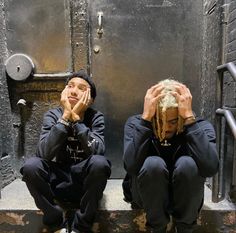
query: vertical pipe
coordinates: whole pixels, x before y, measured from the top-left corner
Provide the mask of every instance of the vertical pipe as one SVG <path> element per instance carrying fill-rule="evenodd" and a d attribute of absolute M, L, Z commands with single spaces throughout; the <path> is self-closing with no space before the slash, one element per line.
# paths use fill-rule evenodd
<path fill-rule="evenodd" d="M 225 11 L 225 0 L 221 0 L 220 2 L 221 6 L 221 23 L 222 27 L 221 32 L 222 37 L 221 48 L 221 64 L 225 64 L 226 61 L 225 56 L 226 35 L 227 31 L 226 30 L 227 15 Z M 218 71 L 218 76 L 216 82 L 216 109 L 221 108 L 223 105 L 223 80 L 224 74 L 222 70 Z M 219 183 L 222 179 L 220 178 L 222 174 L 220 174 L 220 170 L 213 178 L 212 187 L 212 201 L 214 202 L 218 202 L 219 200 Z M 215 117 L 216 136 L 217 150 L 219 154 L 219 158 L 221 158 L 220 151 L 221 153 L 221 147 L 220 143 L 222 139 L 221 138 L 222 121 L 221 117 Z"/>
<path fill-rule="evenodd" d="M 236 143 L 234 139 L 234 144 L 233 149 L 234 147 L 233 156 L 233 165 L 232 180 L 232 185 L 233 187 L 236 186 Z"/>
<path fill-rule="evenodd" d="M 216 89 L 216 106 L 217 108 L 222 106 L 222 101 L 223 83 L 223 72 L 219 70 L 218 75 Z M 217 150 L 219 154 L 219 158 L 221 162 L 221 134 L 222 124 L 222 120 L 221 116 L 217 116 L 215 117 L 216 135 L 216 140 Z M 221 173 L 220 175 L 221 168 L 218 173 L 213 177 L 212 190 L 212 201 L 214 202 L 218 202 L 219 200 L 218 196 L 219 194 L 219 185 Z M 220 167 L 222 166 L 220 163 Z"/>

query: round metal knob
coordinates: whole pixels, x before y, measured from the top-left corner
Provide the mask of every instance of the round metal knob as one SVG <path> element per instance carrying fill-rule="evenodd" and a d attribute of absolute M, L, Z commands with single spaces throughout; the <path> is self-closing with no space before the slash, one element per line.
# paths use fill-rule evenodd
<path fill-rule="evenodd" d="M 6 61 L 5 66 L 8 76 L 14 80 L 19 81 L 23 81 L 30 77 L 32 74 L 35 67 L 30 57 L 24 54 L 22 54 L 18 53 L 20 54 L 15 54 L 9 57 Z"/>

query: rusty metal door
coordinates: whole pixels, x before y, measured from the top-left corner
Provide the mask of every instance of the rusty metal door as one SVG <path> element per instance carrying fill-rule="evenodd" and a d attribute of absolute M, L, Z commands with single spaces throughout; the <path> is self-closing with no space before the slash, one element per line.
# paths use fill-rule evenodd
<path fill-rule="evenodd" d="M 25 159 L 34 155 L 41 127 L 43 115 L 48 109 L 59 105 L 60 93 L 64 86 L 65 82 L 65 78 L 56 77 L 56 73 L 68 72 L 72 70 L 72 58 L 70 24 L 70 8 L 69 1 L 63 0 L 20 0 L 18 1 L 6 0 L 4 5 L 6 14 L 5 16 L 6 26 L 6 43 L 9 56 L 22 53 L 28 55 L 32 60 L 35 66 L 34 73 L 43 75 L 40 77 L 34 77 L 25 81 L 16 81 L 8 78 L 8 84 L 9 94 L 12 116 L 13 132 L 12 130 L 13 146 L 13 151 L 12 162 L 16 171 L 18 172 Z M 21 59 L 15 59 L 15 64 L 23 75 L 28 66 Z M 9 64 L 9 70 L 15 70 L 14 62 L 12 68 Z M 55 75 L 52 78 L 49 74 Z"/>
<path fill-rule="evenodd" d="M 152 85 L 165 78 L 172 77 L 186 83 L 191 89 L 193 96 L 197 97 L 200 90 L 199 81 L 201 70 L 201 48 L 202 2 L 191 0 L 187 1 L 181 0 L 109 0 L 88 0 L 90 31 L 91 72 L 96 82 L 98 89 L 98 96 L 96 100 L 96 107 L 104 113 L 106 118 L 106 133 L 107 155 L 113 163 L 112 173 L 114 177 L 118 178 L 124 176 L 124 171 L 122 163 L 123 139 L 123 129 L 125 122 L 129 116 L 142 112 L 144 96 L 147 89 Z M 194 98 L 194 107 L 198 112 L 198 98 Z"/>
<path fill-rule="evenodd" d="M 200 88 L 199 83 L 201 71 L 202 25 L 202 1 L 184 0 L 55 0 L 5 0 L 6 20 L 6 42 L 9 56 L 16 53 L 25 53 L 31 57 L 36 68 L 33 72 L 42 74 L 26 82 L 19 82 L 12 80 L 8 80 L 9 94 L 14 128 L 12 133 L 14 152 L 13 160 L 18 171 L 25 158 L 32 156 L 35 150 L 42 121 L 43 113 L 50 108 L 59 104 L 60 93 L 64 86 L 65 77 L 56 74 L 84 68 L 88 68 L 96 83 L 98 91 L 95 107 L 105 113 L 106 127 L 106 154 L 113 164 L 112 173 L 113 178 L 123 177 L 124 171 L 122 163 L 123 139 L 123 129 L 125 122 L 129 116 L 142 112 L 143 100 L 147 88 L 164 78 L 173 77 L 187 83 L 193 93 L 195 110 L 198 111 L 199 101 L 198 95 Z"/>

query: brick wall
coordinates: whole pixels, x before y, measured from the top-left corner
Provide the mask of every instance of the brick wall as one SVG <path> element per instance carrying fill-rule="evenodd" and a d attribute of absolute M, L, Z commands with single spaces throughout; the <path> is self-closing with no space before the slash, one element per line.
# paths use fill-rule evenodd
<path fill-rule="evenodd" d="M 235 0 L 231 0 L 228 4 L 228 17 L 226 18 L 227 22 L 226 33 L 225 57 L 226 62 L 234 62 L 236 65 L 236 2 Z M 234 82 L 232 78 L 227 76 L 226 74 L 224 85 L 225 83 L 224 90 L 225 96 L 224 101 L 226 106 L 232 107 L 236 108 L 236 82 Z"/>
<path fill-rule="evenodd" d="M 226 20 L 226 32 L 225 45 L 225 49 L 224 53 L 226 62 L 233 62 L 236 64 L 236 0 L 229 0 L 228 5 L 228 12 Z M 236 186 L 232 186 L 233 157 L 236 156 L 236 154 L 234 155 L 234 142 L 233 136 L 230 130 L 226 127 L 227 145 L 227 150 L 225 154 L 225 178 L 227 182 L 225 190 L 229 192 L 225 194 L 228 195 L 236 202 Z M 230 75 L 226 73 L 224 77 L 224 105 L 231 108 L 236 117 L 236 83 Z"/>

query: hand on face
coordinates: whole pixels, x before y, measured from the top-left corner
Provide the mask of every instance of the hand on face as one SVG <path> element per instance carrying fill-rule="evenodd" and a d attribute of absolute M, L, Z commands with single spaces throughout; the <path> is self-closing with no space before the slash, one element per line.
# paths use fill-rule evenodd
<path fill-rule="evenodd" d="M 176 92 L 172 92 L 173 96 L 175 96 L 176 99 L 178 103 L 178 110 L 179 116 L 180 116 L 184 119 L 185 119 L 191 116 L 194 116 L 192 109 L 192 96 L 190 90 L 183 84 L 176 84 L 175 87 Z"/>
<path fill-rule="evenodd" d="M 66 84 L 66 86 L 62 92 L 61 95 L 60 103 L 63 108 L 64 109 L 62 118 L 66 120 L 69 120 L 71 117 L 71 105 L 68 98 L 68 87 Z"/>
<path fill-rule="evenodd" d="M 86 89 L 82 94 L 80 99 L 79 97 L 79 100 L 77 96 L 74 98 L 78 100 L 76 104 L 70 103 L 69 96 L 70 95 L 68 85 L 67 85 L 61 94 L 61 98 L 60 102 L 62 107 L 63 107 L 63 113 L 62 118 L 66 120 L 68 120 L 72 122 L 77 121 L 82 119 L 83 117 L 84 112 L 85 112 L 92 102 L 91 93 L 90 88 L 86 88 Z"/>
<path fill-rule="evenodd" d="M 147 90 L 144 101 L 144 108 L 143 112 L 142 117 L 144 120 L 151 121 L 156 112 L 157 107 L 157 103 L 159 100 L 161 98 L 165 95 L 161 93 L 164 88 L 162 84 L 158 84 L 151 87 L 151 88 Z"/>
<path fill-rule="evenodd" d="M 91 89 L 89 88 L 87 88 L 85 92 L 84 90 L 82 97 L 80 99 L 73 108 L 71 114 L 72 112 L 72 120 L 74 121 L 81 120 L 82 114 L 85 112 L 92 102 L 91 93 Z"/>

